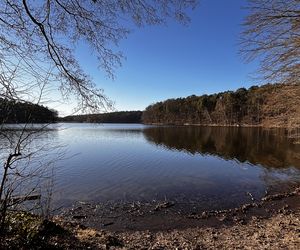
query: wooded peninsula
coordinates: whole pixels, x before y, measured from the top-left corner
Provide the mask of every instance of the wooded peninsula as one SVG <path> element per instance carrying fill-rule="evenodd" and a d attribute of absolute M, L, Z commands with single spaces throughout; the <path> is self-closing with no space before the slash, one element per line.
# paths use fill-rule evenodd
<path fill-rule="evenodd" d="M 27 102 L 22 102 L 7 100 L 0 97 L 0 123 L 49 123 L 56 122 L 58 115 L 57 111 L 48 108 L 41 105 L 31 103 Z"/>

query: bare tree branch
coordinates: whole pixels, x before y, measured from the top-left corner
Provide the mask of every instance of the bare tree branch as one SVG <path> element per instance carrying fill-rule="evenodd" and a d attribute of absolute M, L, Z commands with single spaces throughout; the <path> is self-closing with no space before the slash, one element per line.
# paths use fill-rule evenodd
<path fill-rule="evenodd" d="M 121 66 L 122 54 L 116 48 L 120 40 L 126 38 L 133 23 L 138 26 L 149 25 L 158 25 L 166 22 L 168 18 L 174 18 L 182 23 L 186 23 L 190 20 L 184 11 L 189 8 L 194 8 L 198 0 L 140 0 L 136 1 L 128 0 L 98 1 L 86 0 L 80 1 L 74 0 L 70 1 L 52 0 L 37 1 L 29 0 L 16 1 L 10 0 L 0 0 L 0 63 L 10 72 L 18 68 L 12 86 L 7 86 L 6 81 L 0 81 L 0 85 L 5 86 L 7 96 L 14 95 L 8 91 L 18 89 L 29 81 L 33 82 L 51 68 L 50 81 L 52 85 L 57 85 L 65 98 L 75 96 L 78 101 L 79 108 L 92 110 L 110 108 L 113 104 L 104 94 L 103 90 L 97 88 L 95 83 L 84 73 L 74 55 L 74 51 L 78 42 L 82 41 L 88 44 L 98 59 L 100 68 L 105 71 L 108 76 L 114 77 L 116 67 Z M 5 75 L 4 71 L 0 69 L 0 75 Z M 26 99 L 24 93 L 22 98 Z"/>
<path fill-rule="evenodd" d="M 265 81 L 272 82 L 282 83 L 299 84 L 300 74 L 300 0 L 249 0 L 249 5 L 247 9 L 250 13 L 244 23 L 245 30 L 242 34 L 241 40 L 242 46 L 242 52 L 247 60 L 259 59 L 261 63 L 259 72 Z"/>

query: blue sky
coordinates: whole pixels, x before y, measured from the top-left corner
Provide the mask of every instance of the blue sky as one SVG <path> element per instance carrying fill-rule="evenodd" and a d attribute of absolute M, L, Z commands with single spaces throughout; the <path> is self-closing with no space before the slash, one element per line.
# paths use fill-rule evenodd
<path fill-rule="evenodd" d="M 246 0 L 201 0 L 200 5 L 190 14 L 191 22 L 187 27 L 170 20 L 165 26 L 146 26 L 142 28 L 135 28 L 128 38 L 120 43 L 120 49 L 126 57 L 121 68 L 116 69 L 116 79 L 112 80 L 106 77 L 104 72 L 98 69 L 96 59 L 85 46 L 80 46 L 77 51 L 77 58 L 86 72 L 91 75 L 99 88 L 103 88 L 107 96 L 114 101 L 116 110 L 142 110 L 152 103 L 170 98 L 185 97 L 193 94 L 197 95 L 208 94 L 228 90 L 234 90 L 240 87 L 249 87 L 255 83 L 251 76 L 257 67 L 257 63 L 246 64 L 239 54 L 239 36 L 242 29 L 242 22 L 247 13 L 242 7 L 246 5 Z M 57 106 L 58 111 L 64 109 L 63 115 L 70 112 L 62 106 Z"/>

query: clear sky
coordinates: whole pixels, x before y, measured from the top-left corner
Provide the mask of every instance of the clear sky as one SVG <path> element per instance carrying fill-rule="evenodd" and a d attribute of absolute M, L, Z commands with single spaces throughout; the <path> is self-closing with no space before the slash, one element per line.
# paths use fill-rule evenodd
<path fill-rule="evenodd" d="M 246 7 L 246 0 L 201 0 L 200 4 L 197 9 L 190 14 L 191 22 L 188 26 L 181 25 L 172 20 L 166 26 L 146 26 L 142 28 L 136 28 L 120 45 L 120 49 L 126 57 L 121 68 L 116 70 L 116 79 L 112 80 L 106 77 L 104 72 L 98 69 L 96 59 L 85 46 L 80 46 L 76 54 L 79 61 L 86 72 L 91 75 L 98 87 L 103 88 L 107 96 L 115 102 L 115 108 L 120 111 L 125 110 L 142 110 L 152 103 L 170 98 L 185 97 L 193 94 L 197 95 L 208 94 L 228 90 L 234 90 L 241 87 L 249 87 L 255 83 L 251 77 L 257 67 L 256 63 L 246 64 L 239 54 L 239 36 L 242 29 L 242 22 L 247 13 L 242 7 Z M 63 115 L 70 113 L 70 106 L 61 105 L 54 107 Z"/>

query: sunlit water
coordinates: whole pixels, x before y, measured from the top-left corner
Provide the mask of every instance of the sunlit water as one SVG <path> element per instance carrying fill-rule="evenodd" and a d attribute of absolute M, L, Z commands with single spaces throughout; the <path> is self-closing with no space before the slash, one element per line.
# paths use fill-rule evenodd
<path fill-rule="evenodd" d="M 204 209 L 227 208 L 235 206 L 251 200 L 246 193 L 250 192 L 255 198 L 261 198 L 268 191 L 278 190 L 283 191 L 300 182 L 300 146 L 288 139 L 284 130 L 266 130 L 255 128 L 185 127 L 164 127 L 146 126 L 138 124 L 70 124 L 51 125 L 50 130 L 37 139 L 39 144 L 51 145 L 57 149 L 63 146 L 65 153 L 63 159 L 54 164 L 54 191 L 53 199 L 57 205 L 69 206 L 77 201 L 95 202 L 118 201 L 147 201 L 167 199 L 182 204 L 190 204 Z"/>

